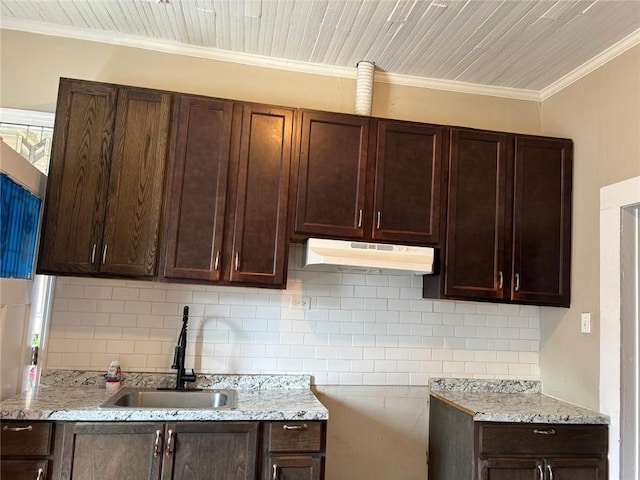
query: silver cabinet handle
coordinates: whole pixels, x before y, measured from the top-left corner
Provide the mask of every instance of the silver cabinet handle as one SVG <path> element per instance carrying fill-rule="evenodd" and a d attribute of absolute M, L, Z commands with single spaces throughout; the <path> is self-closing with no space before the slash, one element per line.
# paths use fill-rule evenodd
<path fill-rule="evenodd" d="M 549 480 L 553 480 L 554 478 L 553 470 L 552 469 L 551 465 L 547 465 L 547 468 Z"/>
<path fill-rule="evenodd" d="M 358 221 L 357 227 L 359 228 L 363 227 L 362 226 L 363 210 L 359 208 Z"/>
<path fill-rule="evenodd" d="M 377 211 L 377 218 L 376 227 L 379 231 L 381 224 L 381 211 Z"/>
<path fill-rule="evenodd" d="M 279 467 L 277 464 L 273 464 L 272 473 L 272 480 L 278 480 Z"/>
<path fill-rule="evenodd" d="M 94 243 L 92 249 L 91 260 L 91 264 L 94 264 L 95 262 L 95 258 L 97 245 L 98 244 Z"/>
<path fill-rule="evenodd" d="M 309 429 L 307 424 L 295 425 L 288 425 L 287 424 L 283 425 L 283 430 L 294 431 L 300 431 Z"/>
<path fill-rule="evenodd" d="M 161 455 L 162 447 L 162 434 L 161 430 L 156 430 L 155 435 L 156 435 L 154 443 L 153 454 L 154 457 L 158 457 Z"/>
<path fill-rule="evenodd" d="M 534 431 L 532 431 L 536 434 L 545 435 L 555 435 L 556 433 L 555 429 L 548 429 L 542 430 L 538 429 L 534 429 Z"/>
<path fill-rule="evenodd" d="M 503 271 L 499 271 L 498 274 L 499 284 L 498 289 L 501 290 L 503 289 L 504 281 Z"/>
<path fill-rule="evenodd" d="M 219 270 L 220 257 L 220 253 L 219 249 L 216 253 L 214 265 L 214 268 L 216 271 Z"/>
<path fill-rule="evenodd" d="M 169 431 L 168 429 L 167 441 L 166 452 L 166 456 L 170 456 L 173 454 L 174 448 L 174 431 L 170 429 Z"/>
<path fill-rule="evenodd" d="M 105 244 L 103 248 L 102 259 L 102 264 L 105 264 L 106 262 L 106 257 L 107 253 L 108 245 Z"/>
<path fill-rule="evenodd" d="M 539 476 L 539 480 L 544 480 L 544 474 L 543 467 L 540 465 L 538 465 L 537 468 L 538 468 Z"/>
<path fill-rule="evenodd" d="M 516 292 L 519 291 L 520 287 L 520 276 L 517 272 L 515 275 L 515 290 Z"/>
<path fill-rule="evenodd" d="M 2 429 L 5 432 L 15 432 L 32 431 L 33 428 L 31 424 L 25 427 L 9 427 L 5 424 Z"/>
<path fill-rule="evenodd" d="M 235 255 L 235 270 L 238 271 L 239 269 L 239 252 L 236 252 Z"/>
<path fill-rule="evenodd" d="M 38 468 L 36 479 L 37 480 L 44 480 L 44 470 L 42 468 Z"/>

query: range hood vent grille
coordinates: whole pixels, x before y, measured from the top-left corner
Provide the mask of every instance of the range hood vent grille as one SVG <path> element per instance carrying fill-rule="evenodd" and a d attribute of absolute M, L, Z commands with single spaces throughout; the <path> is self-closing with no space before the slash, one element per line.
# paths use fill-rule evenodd
<path fill-rule="evenodd" d="M 353 269 L 357 271 L 399 271 L 412 272 L 418 274 L 433 274 L 435 252 L 433 248 L 401 245 L 395 245 L 335 240 L 319 239 L 312 238 L 307 241 L 305 252 L 305 266 L 324 266 L 334 270 L 339 269 Z"/>

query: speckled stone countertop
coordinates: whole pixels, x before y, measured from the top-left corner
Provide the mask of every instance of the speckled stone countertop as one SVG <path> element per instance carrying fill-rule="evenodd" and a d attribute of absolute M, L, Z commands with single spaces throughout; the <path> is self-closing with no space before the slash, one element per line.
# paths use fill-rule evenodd
<path fill-rule="evenodd" d="M 40 386 L 30 392 L 25 392 L 0 402 L 0 418 L 4 420 L 13 419 L 71 421 L 200 421 L 235 420 L 328 420 L 328 411 L 318 400 L 310 389 L 310 377 L 305 375 L 199 375 L 197 381 L 189 386 L 196 388 L 224 389 L 231 388 L 238 391 L 237 407 L 233 409 L 170 409 L 128 408 L 116 407 L 104 408 L 100 405 L 113 395 L 104 389 L 104 372 L 57 371 L 53 372 L 43 372 Z M 123 387 L 171 387 L 173 377 L 169 374 L 128 373 L 123 376 Z"/>
<path fill-rule="evenodd" d="M 562 424 L 609 424 L 608 416 L 565 402 L 541 393 L 541 383 L 534 381 L 447 379 L 435 379 L 430 379 L 430 391 L 431 395 L 472 416 L 474 421 L 491 422 Z"/>

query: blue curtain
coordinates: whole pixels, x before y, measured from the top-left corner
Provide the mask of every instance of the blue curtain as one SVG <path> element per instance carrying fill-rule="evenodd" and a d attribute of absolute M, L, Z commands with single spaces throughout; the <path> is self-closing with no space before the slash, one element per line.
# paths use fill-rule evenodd
<path fill-rule="evenodd" d="M 28 190 L 16 183 L 5 174 L 0 174 L 0 277 L 27 279 L 31 278 L 33 267 L 37 232 L 41 200 Z"/>

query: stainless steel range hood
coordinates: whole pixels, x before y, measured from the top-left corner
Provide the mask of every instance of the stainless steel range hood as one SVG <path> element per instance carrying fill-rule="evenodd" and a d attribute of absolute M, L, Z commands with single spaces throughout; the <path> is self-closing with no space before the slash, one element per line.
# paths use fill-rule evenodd
<path fill-rule="evenodd" d="M 324 266 L 330 269 L 376 271 L 399 271 L 412 272 L 416 274 L 428 274 L 433 273 L 435 252 L 433 248 L 348 241 L 320 239 L 311 238 L 307 241 L 305 251 L 305 266 Z"/>

